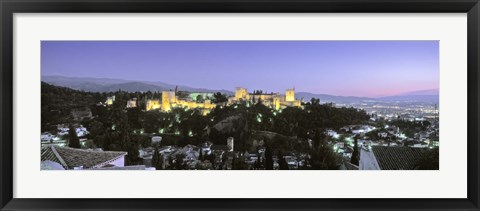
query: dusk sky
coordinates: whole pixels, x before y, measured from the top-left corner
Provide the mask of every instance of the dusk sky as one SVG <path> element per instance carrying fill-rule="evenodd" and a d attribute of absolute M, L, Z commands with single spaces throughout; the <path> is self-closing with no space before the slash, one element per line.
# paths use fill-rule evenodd
<path fill-rule="evenodd" d="M 77 77 L 112 78 L 140 81 L 158 81 L 175 85 L 183 85 L 197 88 L 224 89 L 233 91 L 238 85 L 249 90 L 263 90 L 269 92 L 283 92 L 288 88 L 295 86 L 297 93 L 302 91 L 321 94 L 374 97 L 393 95 L 420 90 L 439 89 L 439 41 L 43 41 L 41 51 L 41 71 L 43 76 L 54 75 Z"/>

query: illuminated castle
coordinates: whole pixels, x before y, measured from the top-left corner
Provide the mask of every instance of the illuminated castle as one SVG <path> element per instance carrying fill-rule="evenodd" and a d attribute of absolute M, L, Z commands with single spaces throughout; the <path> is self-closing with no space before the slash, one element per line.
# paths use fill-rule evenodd
<path fill-rule="evenodd" d="M 284 96 L 277 93 L 272 93 L 268 94 L 262 93 L 248 93 L 246 88 L 237 87 L 235 92 L 235 96 L 228 99 L 228 104 L 230 105 L 240 101 L 244 101 L 253 103 L 260 102 L 266 106 L 271 108 L 277 110 L 287 107 L 301 107 L 301 101 L 295 99 L 295 89 L 287 89 Z"/>
<path fill-rule="evenodd" d="M 249 99 L 249 95 L 246 88 L 238 87 L 237 86 L 235 93 L 235 100 L 239 101 L 240 100 L 245 100 Z"/>
<path fill-rule="evenodd" d="M 148 101 L 147 99 L 146 105 L 146 109 L 147 111 L 160 109 L 161 107 L 160 101 L 155 99 L 149 99 Z"/>
<path fill-rule="evenodd" d="M 173 109 L 177 108 L 190 109 L 197 109 L 201 111 L 203 115 L 206 115 L 218 105 L 212 103 L 210 99 L 213 97 L 213 93 L 189 93 L 186 97 L 179 99 L 176 95 L 176 91 L 162 91 L 161 99 L 147 99 L 145 106 L 146 111 L 157 110 L 164 112 L 169 112 Z M 284 96 L 279 93 L 264 93 L 260 92 L 252 93 L 248 93 L 247 88 L 237 87 L 234 96 L 229 97 L 228 100 L 227 105 L 231 105 L 237 102 L 245 102 L 253 104 L 254 103 L 260 102 L 266 106 L 276 110 L 279 110 L 288 107 L 301 107 L 301 100 L 295 99 L 295 88 L 286 90 Z M 135 98 L 127 102 L 127 108 L 132 108 L 138 106 Z M 108 97 L 106 104 L 112 103 L 116 99 L 113 97 Z"/>
<path fill-rule="evenodd" d="M 174 91 L 162 91 L 162 103 L 161 110 L 164 112 L 170 112 L 172 107 L 176 107 L 177 99 Z"/>
<path fill-rule="evenodd" d="M 297 107 L 301 106 L 301 101 L 295 99 L 295 88 L 291 89 L 287 89 L 286 91 L 285 98 L 285 102 L 283 102 L 283 104 L 284 106 Z"/>
<path fill-rule="evenodd" d="M 285 95 L 285 101 L 288 102 L 294 102 L 295 100 L 295 90 L 294 88 L 292 89 L 287 89 Z"/>
<path fill-rule="evenodd" d="M 205 100 L 202 102 L 198 102 L 193 99 L 189 98 L 185 99 L 180 99 L 176 96 L 175 91 L 162 91 L 162 100 L 154 99 L 147 100 L 146 107 L 146 111 L 155 110 L 160 110 L 163 112 L 170 112 L 173 108 L 196 109 L 201 110 L 203 115 L 207 114 L 217 105 L 212 104 L 210 100 Z M 197 95 L 191 95 L 194 96 L 199 96 Z"/>

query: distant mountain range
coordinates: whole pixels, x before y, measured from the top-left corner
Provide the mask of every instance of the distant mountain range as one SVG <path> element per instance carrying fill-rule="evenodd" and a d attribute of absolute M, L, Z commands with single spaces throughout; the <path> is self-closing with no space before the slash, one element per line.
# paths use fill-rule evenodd
<path fill-rule="evenodd" d="M 140 81 L 134 81 L 121 79 L 101 78 L 76 77 L 54 76 L 42 76 L 42 81 L 53 85 L 71 88 L 73 89 L 92 92 L 114 92 L 120 90 L 131 92 L 161 91 L 174 90 L 176 85 L 169 84 L 162 82 Z M 421 102 L 438 103 L 439 99 L 439 89 L 433 89 L 431 90 L 422 90 L 400 94 L 401 95 L 389 96 L 376 98 L 349 96 L 339 96 L 324 94 L 317 94 L 306 92 L 296 92 L 296 98 L 302 98 L 307 101 L 313 98 L 317 98 L 324 102 L 347 103 L 380 102 L 393 102 L 397 101 L 408 102 Z M 227 90 L 215 90 L 200 88 L 196 88 L 185 86 L 178 86 L 178 90 L 193 92 L 219 92 L 230 95 L 235 93 L 233 91 Z"/>
<path fill-rule="evenodd" d="M 42 76 L 42 81 L 53 85 L 66 87 L 78 90 L 93 92 L 114 92 L 120 90 L 131 92 L 161 91 L 174 90 L 176 87 L 176 85 L 169 84 L 161 82 L 141 81 L 134 81 L 121 79 L 101 78 L 75 77 L 55 76 Z M 178 90 L 193 92 L 219 92 L 227 94 L 233 94 L 233 91 L 223 90 L 214 90 L 199 88 L 194 88 L 186 86 L 178 86 Z"/>
<path fill-rule="evenodd" d="M 357 103 L 380 102 L 416 102 L 439 103 L 439 89 L 433 89 L 431 90 L 422 90 L 400 94 L 401 95 L 387 96 L 375 98 L 366 97 L 346 96 L 339 96 L 324 94 L 315 94 L 307 92 L 300 92 L 296 93 L 296 97 L 301 98 L 308 100 L 312 98 L 317 98 L 321 100 L 321 102 L 351 103 Z"/>

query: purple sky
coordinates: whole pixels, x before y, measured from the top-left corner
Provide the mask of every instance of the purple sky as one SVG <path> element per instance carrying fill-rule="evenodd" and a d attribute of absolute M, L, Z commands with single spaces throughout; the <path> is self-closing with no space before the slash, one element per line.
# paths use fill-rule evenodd
<path fill-rule="evenodd" d="M 142 81 L 159 81 L 176 85 L 183 85 L 198 88 L 221 89 L 233 90 L 238 86 L 271 92 L 282 92 L 286 89 L 295 86 L 297 91 L 348 96 L 361 96 L 374 97 L 398 94 L 418 90 L 435 89 L 439 88 L 439 48 L 438 41 L 42 41 L 41 64 L 42 75 L 56 75 L 76 77 L 115 78 Z"/>

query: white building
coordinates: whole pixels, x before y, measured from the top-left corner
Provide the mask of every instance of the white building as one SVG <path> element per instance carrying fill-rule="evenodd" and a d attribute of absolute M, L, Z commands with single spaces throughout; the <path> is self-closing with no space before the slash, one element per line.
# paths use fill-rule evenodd
<path fill-rule="evenodd" d="M 54 137 L 54 135 L 52 135 L 52 134 L 48 132 L 45 132 L 41 134 L 41 141 L 43 142 L 47 142 L 51 141 Z"/>

